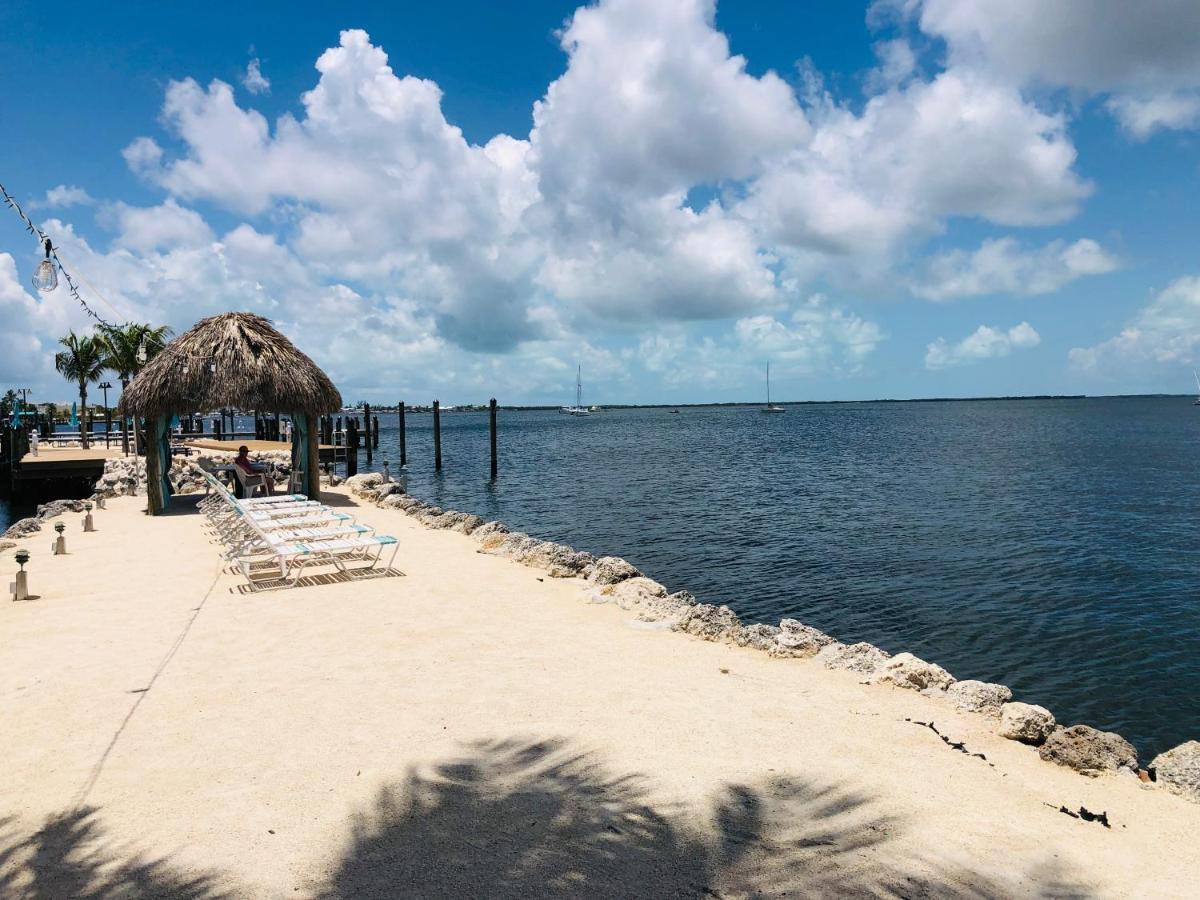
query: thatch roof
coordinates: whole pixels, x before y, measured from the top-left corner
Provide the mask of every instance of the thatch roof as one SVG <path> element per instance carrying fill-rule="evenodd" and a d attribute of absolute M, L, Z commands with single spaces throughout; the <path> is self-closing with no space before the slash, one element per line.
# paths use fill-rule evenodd
<path fill-rule="evenodd" d="M 150 418 L 228 407 L 287 413 L 329 414 L 342 408 L 342 397 L 324 372 L 262 316 L 235 312 L 206 318 L 168 344 L 134 379 L 122 397 L 121 408 L 125 413 Z"/>

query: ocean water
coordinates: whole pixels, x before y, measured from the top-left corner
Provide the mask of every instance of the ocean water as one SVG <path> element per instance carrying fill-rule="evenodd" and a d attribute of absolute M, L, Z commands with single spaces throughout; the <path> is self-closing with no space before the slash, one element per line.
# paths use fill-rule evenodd
<path fill-rule="evenodd" d="M 488 481 L 487 413 L 449 413 L 442 416 L 443 473 L 434 473 L 430 414 L 407 416 L 409 492 L 429 502 L 502 520 L 511 527 L 590 551 L 622 556 L 673 590 L 687 588 L 703 601 L 729 604 L 746 622 L 795 617 L 848 642 L 866 640 L 894 653 L 906 650 L 946 667 L 958 677 L 1006 683 L 1020 700 L 1045 705 L 1065 724 L 1083 723 L 1124 734 L 1145 759 L 1200 732 L 1200 412 L 1185 399 L 1108 399 L 795 405 L 782 415 L 764 415 L 752 407 L 605 411 L 584 419 L 547 412 L 500 412 L 500 476 Z M 360 472 L 399 460 L 395 414 L 381 416 L 380 446 L 370 467 L 360 450 Z"/>
<path fill-rule="evenodd" d="M 1183 398 L 792 405 L 784 415 L 767 416 L 750 407 L 614 410 L 579 419 L 544 411 L 500 412 L 500 478 L 489 481 L 487 413 L 447 413 L 442 416 L 443 472 L 434 473 L 430 414 L 407 415 L 408 491 L 429 502 L 502 520 L 511 527 L 599 554 L 621 555 L 673 590 L 687 588 L 703 601 L 729 604 L 746 622 L 795 617 L 847 642 L 866 640 L 893 652 L 911 651 L 963 677 L 1006 683 L 1021 700 L 1047 706 L 1063 724 L 1083 723 L 1124 734 L 1146 760 L 1183 740 L 1200 738 L 1200 411 Z M 381 414 L 380 444 L 371 465 L 360 450 L 359 471 L 399 466 L 396 414 Z"/>

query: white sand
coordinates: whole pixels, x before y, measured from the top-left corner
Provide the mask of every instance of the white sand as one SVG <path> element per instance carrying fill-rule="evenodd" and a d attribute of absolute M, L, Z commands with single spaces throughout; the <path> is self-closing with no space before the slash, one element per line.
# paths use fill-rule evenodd
<path fill-rule="evenodd" d="M 403 577 L 243 596 L 193 514 L 146 519 L 136 498 L 118 498 L 96 514 L 98 533 L 81 534 L 78 515 L 67 515 L 69 556 L 50 557 L 51 529 L 29 539 L 31 603 L 0 603 L 0 896 L 71 896 L 90 878 L 116 895 L 353 896 L 745 896 L 850 896 L 1184 896 L 1195 891 L 1200 867 L 1200 806 L 1120 776 L 1092 780 L 1040 761 L 1035 750 L 995 737 L 989 721 L 908 691 L 860 685 L 853 675 L 631 624 L 628 612 L 587 602 L 583 585 L 477 552 L 472 538 L 421 527 L 397 512 L 362 507 L 358 518 L 400 538 Z M 907 718 L 929 721 L 989 762 L 957 753 Z M 1058 805 L 1108 812 L 1112 829 L 1064 816 Z M 8 551 L 0 562 L 0 584 L 7 586 L 16 567 Z"/>

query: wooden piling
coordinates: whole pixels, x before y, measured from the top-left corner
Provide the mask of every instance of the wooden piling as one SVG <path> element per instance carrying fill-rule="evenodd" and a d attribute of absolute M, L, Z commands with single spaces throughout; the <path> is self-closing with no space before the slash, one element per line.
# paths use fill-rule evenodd
<path fill-rule="evenodd" d="M 440 430 L 440 402 L 434 399 L 432 408 L 433 422 L 433 435 L 435 459 L 435 470 L 440 472 L 442 468 L 441 441 Z"/>
<path fill-rule="evenodd" d="M 406 426 L 405 403 L 401 400 L 398 405 L 399 435 L 399 441 L 400 463 L 402 467 L 406 465 Z"/>
<path fill-rule="evenodd" d="M 358 437 L 356 421 L 347 416 L 345 423 L 346 463 L 346 478 L 357 474 L 358 468 Z"/>
<path fill-rule="evenodd" d="M 369 404 L 364 404 L 364 440 L 368 465 L 372 464 L 373 458 L 372 423 L 371 408 Z"/>
<path fill-rule="evenodd" d="M 493 480 L 497 478 L 498 470 L 497 416 L 497 402 L 495 398 L 491 398 L 489 402 L 489 421 L 490 443 L 490 473 Z"/>
<path fill-rule="evenodd" d="M 373 416 L 372 429 L 372 439 L 374 448 L 378 449 L 379 445 L 379 420 L 378 415 Z"/>

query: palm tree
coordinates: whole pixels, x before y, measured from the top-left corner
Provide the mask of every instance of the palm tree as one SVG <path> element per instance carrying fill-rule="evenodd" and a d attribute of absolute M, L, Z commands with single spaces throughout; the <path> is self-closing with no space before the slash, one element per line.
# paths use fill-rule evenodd
<path fill-rule="evenodd" d="M 14 390 L 8 389 L 0 398 L 0 419 L 9 416 L 15 408 L 18 397 Z"/>
<path fill-rule="evenodd" d="M 104 368 L 111 370 L 118 376 L 123 393 L 133 379 L 149 361 L 153 359 L 165 346 L 172 333 L 168 326 L 154 327 L 146 323 L 127 323 L 121 326 L 101 326 L 98 340 L 103 343 Z M 122 416 L 122 430 L 123 452 L 128 453 L 128 430 L 126 417 Z"/>
<path fill-rule="evenodd" d="M 76 335 L 73 330 L 59 340 L 66 350 L 55 355 L 56 370 L 68 380 L 73 381 L 79 386 L 80 411 L 84 418 L 80 423 L 81 447 L 88 448 L 86 413 L 88 384 L 97 381 L 105 367 L 103 346 L 99 340 L 93 337 Z"/>

